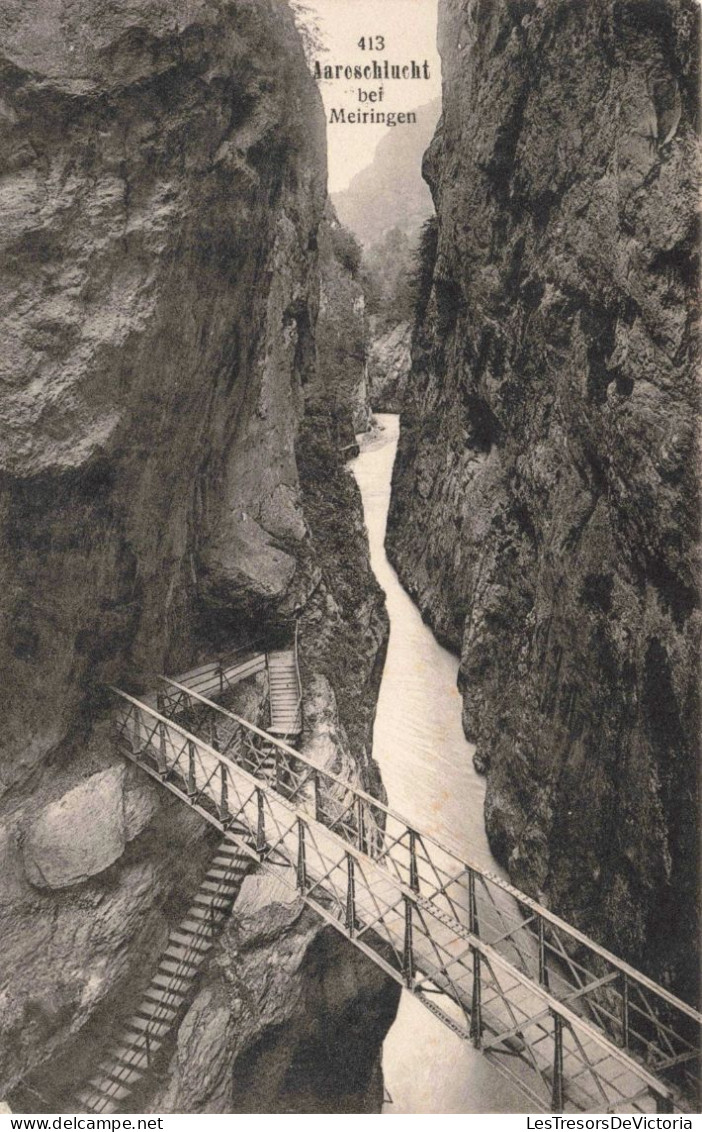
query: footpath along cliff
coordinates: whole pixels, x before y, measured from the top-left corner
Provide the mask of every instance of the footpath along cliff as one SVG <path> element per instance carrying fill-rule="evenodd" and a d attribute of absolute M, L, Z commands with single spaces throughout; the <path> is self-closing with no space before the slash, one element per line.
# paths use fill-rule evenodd
<path fill-rule="evenodd" d="M 303 675 L 312 700 L 303 742 L 322 763 L 330 760 L 367 788 L 380 788 L 368 752 L 387 629 L 383 598 L 370 573 L 360 498 L 338 448 L 365 410 L 317 365 L 330 351 L 318 319 L 321 277 L 340 303 L 357 301 L 355 281 L 324 249 L 325 162 L 323 113 L 291 12 L 281 0 L 216 0 L 58 3 L 8 0 L 0 16 L 0 195 L 2 199 L 0 402 L 0 658 L 5 690 L 0 753 L 0 1091 L 20 1110 L 72 1111 L 72 1088 L 91 1074 L 116 1018 L 130 1011 L 173 927 L 200 883 L 216 839 L 199 818 L 124 764 L 112 746 L 105 683 L 140 692 L 161 672 L 177 673 L 299 617 Z M 169 1098 L 176 1111 L 257 1111 L 251 1059 L 259 1045 L 275 1052 L 265 1110 L 378 1111 L 383 1098 L 378 1051 L 396 1004 L 397 989 L 294 904 L 277 916 L 275 894 L 259 880 L 231 924 L 247 921 L 247 964 L 238 1001 L 195 1004 L 209 1025 L 182 1022 L 190 1068 Z M 314 1045 L 318 1077 L 286 1073 Z M 239 947 L 225 933 L 218 961 L 231 973 Z M 340 1047 L 353 1052 L 356 1071 L 341 1073 Z"/>
<path fill-rule="evenodd" d="M 683 994 L 694 997 L 696 981 L 698 678 L 698 480 L 694 441 L 697 260 L 695 134 L 697 112 L 699 7 L 690 0 L 495 2 L 441 0 L 439 33 L 444 75 L 444 112 L 423 166 L 438 212 L 435 237 L 425 240 L 413 363 L 394 478 L 388 542 L 392 562 L 439 637 L 460 654 L 465 729 L 487 774 L 486 822 L 491 844 L 516 884 L 548 901 L 559 913 Z"/>

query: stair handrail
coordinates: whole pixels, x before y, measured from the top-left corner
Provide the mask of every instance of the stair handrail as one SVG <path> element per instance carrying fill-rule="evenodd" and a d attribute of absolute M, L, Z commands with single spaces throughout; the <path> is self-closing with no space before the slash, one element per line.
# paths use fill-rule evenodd
<path fill-rule="evenodd" d="M 145 1044 L 130 1051 L 122 1060 L 122 1064 L 114 1075 L 116 1080 L 122 1080 L 121 1071 L 142 1068 L 136 1064 L 136 1059 L 146 1053 L 146 1069 L 144 1075 L 151 1070 L 150 1037 L 156 1038 L 156 1033 L 151 1031 L 152 1026 L 160 1025 L 160 1020 L 171 1007 L 167 1005 L 177 991 L 171 989 L 165 996 L 147 1022 L 146 1028 L 140 1032 L 144 1035 Z M 200 927 L 193 935 L 193 943 L 184 950 L 184 956 L 176 962 L 176 970 L 172 976 L 174 982 L 184 977 L 182 973 L 189 966 L 188 957 L 197 957 L 199 950 L 194 944 L 205 939 L 204 928 L 210 922 L 203 917 Z M 217 891 L 213 895 L 218 896 L 225 883 L 225 877 L 234 872 L 234 857 L 231 864 L 225 868 L 225 875 L 218 883 Z M 104 1056 L 109 1056 L 109 1045 Z M 125 1026 L 124 1021 L 117 1025 Z M 170 942 L 172 928 L 168 937 Z M 130 1092 L 135 1091 L 130 1086 Z M 122 1084 L 129 1084 L 124 1080 Z"/>
<path fill-rule="evenodd" d="M 193 942 L 188 948 L 184 948 L 184 957 L 176 963 L 176 972 L 173 976 L 174 980 L 185 977 L 179 973 L 189 965 L 188 956 L 196 957 L 199 953 L 199 949 L 194 944 L 205 939 L 204 929 L 208 924 L 208 920 L 204 917 L 201 922 L 201 926 L 193 935 Z M 224 869 L 225 876 L 217 882 L 217 889 L 213 896 L 217 897 L 225 887 L 225 878 L 235 871 L 234 864 L 236 858 L 232 858 L 232 863 Z M 177 993 L 173 989 L 163 999 L 158 1009 L 150 1018 L 150 1024 L 159 1017 L 158 1010 L 166 1008 L 166 1003 Z M 211 906 L 214 920 L 215 906 L 213 902 Z M 203 965 L 198 963 L 197 968 Z"/>
<path fill-rule="evenodd" d="M 303 693 L 302 680 L 299 659 L 299 615 L 295 620 L 293 652 L 298 691 L 298 701 L 296 711 L 296 719 L 299 720 L 301 733 L 303 726 Z"/>

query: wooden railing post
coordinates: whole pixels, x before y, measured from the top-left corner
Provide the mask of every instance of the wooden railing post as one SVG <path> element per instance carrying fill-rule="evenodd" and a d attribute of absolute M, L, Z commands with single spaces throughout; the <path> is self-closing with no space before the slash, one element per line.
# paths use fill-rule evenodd
<path fill-rule="evenodd" d="M 319 777 L 319 773 L 315 770 L 313 773 L 314 801 L 314 816 L 317 821 L 321 821 L 321 799 Z"/>
<path fill-rule="evenodd" d="M 669 1114 L 674 1112 L 674 1106 L 671 1097 L 660 1094 L 655 1094 L 656 1114 Z"/>
<path fill-rule="evenodd" d="M 188 740 L 188 774 L 187 791 L 190 799 L 197 793 L 196 776 L 196 748 L 193 740 Z"/>
<path fill-rule="evenodd" d="M 264 794 L 261 788 L 257 786 L 257 826 L 256 849 L 259 854 L 262 857 L 266 849 L 265 820 L 264 799 Z"/>
<path fill-rule="evenodd" d="M 298 830 L 298 851 L 297 874 L 297 886 L 302 893 L 306 892 L 307 886 L 306 856 L 305 849 L 305 827 L 302 819 L 298 818 L 297 822 Z"/>
<path fill-rule="evenodd" d="M 409 832 L 409 886 L 414 892 L 419 892 L 419 878 L 417 862 L 417 854 L 416 847 L 417 835 L 415 831 L 410 829 Z"/>
<path fill-rule="evenodd" d="M 151 1054 L 150 1037 L 148 1029 L 144 1031 L 145 1044 L 145 1048 L 147 1067 L 150 1068 L 151 1066 Z"/>
<path fill-rule="evenodd" d="M 629 1030 L 629 982 L 627 973 L 624 971 L 622 974 L 622 1015 L 621 1021 L 622 1027 L 622 1045 L 625 1049 L 629 1049 L 629 1041 L 630 1037 Z"/>
<path fill-rule="evenodd" d="M 553 1017 L 554 1031 L 553 1035 L 554 1045 L 552 1081 L 552 1095 L 551 1112 L 556 1113 L 563 1113 L 563 1022 L 561 1016 L 554 1012 Z"/>
<path fill-rule="evenodd" d="M 229 811 L 228 798 L 227 767 L 225 763 L 220 763 L 220 804 L 219 808 L 220 814 L 220 821 L 225 825 L 229 823 L 231 819 L 231 815 Z"/>
<path fill-rule="evenodd" d="M 481 971 L 481 954 L 476 948 L 472 948 L 473 968 L 473 977 L 470 1026 L 470 1036 L 476 1049 L 481 1047 L 483 1030 L 482 1015 L 482 994 Z"/>
<path fill-rule="evenodd" d="M 355 864 L 353 856 L 347 852 L 346 856 L 347 862 L 347 890 L 346 913 L 346 926 L 351 938 L 353 938 L 356 924 L 355 883 L 355 875 L 354 868 Z"/>
<path fill-rule="evenodd" d="M 412 912 L 412 902 L 410 898 L 404 897 L 405 922 L 404 931 L 403 964 L 403 974 L 407 988 L 412 988 L 414 979 L 413 931 Z"/>
<path fill-rule="evenodd" d="M 220 661 L 217 667 L 217 673 L 219 680 L 219 690 L 221 697 L 224 693 L 224 670 L 222 662 Z"/>

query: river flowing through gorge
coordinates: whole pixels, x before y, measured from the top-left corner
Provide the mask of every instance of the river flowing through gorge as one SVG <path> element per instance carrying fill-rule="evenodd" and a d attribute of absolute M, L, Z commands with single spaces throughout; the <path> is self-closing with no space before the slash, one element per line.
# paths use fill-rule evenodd
<path fill-rule="evenodd" d="M 438 644 L 386 557 L 384 545 L 393 467 L 399 437 L 400 418 L 391 414 L 377 414 L 373 431 L 359 437 L 361 454 L 349 464 L 361 491 L 370 547 L 371 566 L 386 595 L 390 626 L 390 636 L 374 728 L 374 756 L 380 767 L 390 806 L 468 860 L 503 876 L 490 851 L 483 823 L 484 781 L 473 768 L 471 746 L 466 742 L 461 723 L 461 699 L 456 685 L 458 660 Z M 477 1051 L 455 1035 L 409 994 L 403 994 L 396 1020 L 384 1044 L 383 1067 L 388 1098 L 383 1111 L 391 1114 L 523 1112 L 528 1101 Z"/>

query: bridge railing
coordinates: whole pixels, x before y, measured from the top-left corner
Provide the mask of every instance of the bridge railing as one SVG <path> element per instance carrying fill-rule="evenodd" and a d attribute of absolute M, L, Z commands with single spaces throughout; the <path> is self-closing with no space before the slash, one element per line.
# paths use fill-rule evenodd
<path fill-rule="evenodd" d="M 220 820 L 240 822 L 260 855 L 294 862 L 310 902 L 345 925 L 360 947 L 373 934 L 389 957 L 385 964 L 422 994 L 408 961 L 407 932 L 422 946 L 422 972 L 432 985 L 462 1006 L 471 1036 L 479 1039 L 484 1025 L 493 1034 L 489 1046 L 496 1054 L 525 1041 L 543 1082 L 555 1079 L 552 1055 L 557 1045 L 583 1062 L 582 1077 L 601 1084 L 602 1071 L 592 1067 L 592 1046 L 605 1039 L 608 1060 L 618 1047 L 630 1067 L 632 1057 L 640 1063 L 646 1097 L 657 1090 L 667 1104 L 675 1093 L 692 1095 L 697 1067 L 696 1029 L 701 1018 L 694 1010 L 501 879 L 465 861 L 449 847 L 411 827 L 399 814 L 262 730 L 176 682 L 164 681 L 174 694 L 161 715 L 122 694 L 117 727 L 135 751 L 149 751 L 158 775 L 181 779 L 191 804 L 217 805 Z M 229 736 L 222 752 L 185 729 L 200 726 L 203 705 L 227 721 Z M 356 916 L 357 893 L 363 904 L 362 928 L 355 929 Z M 607 1083 L 609 1103 L 617 1104 L 616 1085 Z M 620 1103 L 631 1104 L 631 1089 L 626 1085 Z M 541 1044 L 548 1055 L 544 1066 L 535 1052 Z"/>

